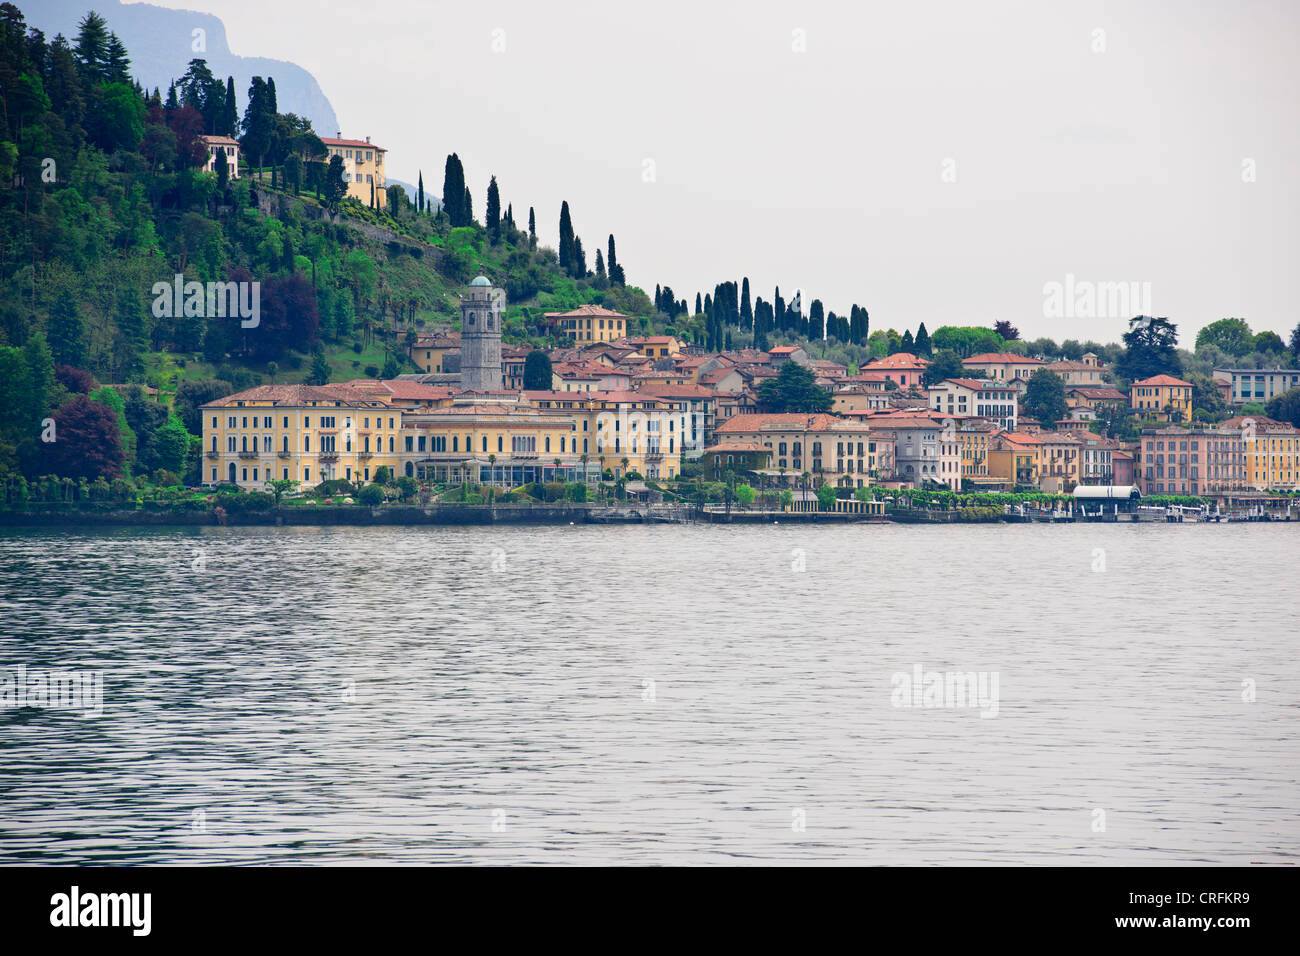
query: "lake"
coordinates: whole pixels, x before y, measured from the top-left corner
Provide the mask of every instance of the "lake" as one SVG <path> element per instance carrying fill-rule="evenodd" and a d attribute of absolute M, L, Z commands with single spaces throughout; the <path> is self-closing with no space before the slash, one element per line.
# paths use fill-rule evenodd
<path fill-rule="evenodd" d="M 38 680 L 52 671 L 99 672 L 102 702 L 32 700 L 0 710 L 0 863 L 81 864 L 381 863 L 792 864 L 1296 864 L 1300 845 L 1300 699 L 1295 596 L 1300 526 L 1284 525 L 703 526 L 402 528 L 0 529 L 0 664 Z"/>

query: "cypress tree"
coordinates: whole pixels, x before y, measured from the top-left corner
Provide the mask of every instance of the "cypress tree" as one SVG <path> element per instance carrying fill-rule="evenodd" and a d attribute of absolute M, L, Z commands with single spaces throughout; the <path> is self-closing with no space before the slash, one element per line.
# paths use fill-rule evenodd
<path fill-rule="evenodd" d="M 456 227 L 468 225 L 464 199 L 466 192 L 463 168 L 457 154 L 453 153 L 447 157 L 444 176 L 443 197 L 443 208 L 447 214 L 449 226 Z"/>
<path fill-rule="evenodd" d="M 560 269 L 572 275 L 574 270 L 574 248 L 575 242 L 569 207 L 567 201 L 562 201 L 559 228 L 559 248 L 558 252 Z"/>
<path fill-rule="evenodd" d="M 901 343 L 899 351 L 907 353 L 914 353 L 914 341 L 913 336 L 910 330 L 905 330 L 901 339 Z"/>
<path fill-rule="evenodd" d="M 468 226 L 472 224 L 473 220 L 473 215 L 472 198 L 468 187 L 465 187 L 462 213 L 463 217 L 462 226 Z"/>
<path fill-rule="evenodd" d="M 228 76 L 223 106 L 221 123 L 223 127 L 222 134 L 233 138 L 237 135 L 239 122 L 233 76 Z"/>
<path fill-rule="evenodd" d="M 621 266 L 617 261 L 615 247 L 615 240 L 613 234 L 610 234 L 608 238 L 608 261 L 609 277 L 612 284 L 621 286 L 625 285 L 625 277 L 624 272 Z"/>
<path fill-rule="evenodd" d="M 575 236 L 573 240 L 574 271 L 573 272 L 574 277 L 580 279 L 585 277 L 587 272 L 585 254 L 580 238 Z"/>
<path fill-rule="evenodd" d="M 740 327 L 745 330 L 751 330 L 753 327 L 754 316 L 751 304 L 749 279 L 745 277 L 742 283 L 742 291 L 739 310 L 740 322 Z"/>
<path fill-rule="evenodd" d="M 490 179 L 487 195 L 485 215 L 485 222 L 491 243 L 496 244 L 500 238 L 500 229 L 501 223 L 499 193 L 496 179 L 493 174 Z"/>
<path fill-rule="evenodd" d="M 531 245 L 535 246 L 537 238 L 535 220 L 535 213 L 534 208 L 530 206 L 529 209 L 529 218 L 528 222 L 529 236 Z"/>
<path fill-rule="evenodd" d="M 702 314 L 703 310 L 701 297 L 699 291 L 697 293 L 695 304 L 695 308 L 694 315 Z"/>
<path fill-rule="evenodd" d="M 418 175 L 417 196 L 417 210 L 420 214 L 424 212 L 424 191 L 422 175 L 422 170 L 420 170 Z"/>
<path fill-rule="evenodd" d="M 918 356 L 929 357 L 932 353 L 932 347 L 930 337 L 923 321 L 918 328 L 914 343 L 915 351 Z"/>

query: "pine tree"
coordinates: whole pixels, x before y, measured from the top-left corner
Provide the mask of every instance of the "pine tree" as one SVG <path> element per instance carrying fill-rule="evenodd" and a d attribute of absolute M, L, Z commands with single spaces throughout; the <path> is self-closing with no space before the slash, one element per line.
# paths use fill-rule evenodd
<path fill-rule="evenodd" d="M 49 318 L 48 336 L 51 352 L 56 363 L 82 368 L 86 358 L 86 346 L 84 338 L 84 326 L 76 300 L 71 294 L 65 293 L 55 303 Z"/>
<path fill-rule="evenodd" d="M 48 344 L 44 335 L 39 332 L 34 332 L 29 337 L 22 350 L 28 373 L 28 404 L 27 409 L 28 421 L 36 422 L 48 412 L 54 384 L 54 361 Z"/>
<path fill-rule="evenodd" d="M 108 82 L 126 83 L 130 78 L 130 59 L 124 46 L 115 33 L 110 33 L 105 55 L 104 77 Z"/>
<path fill-rule="evenodd" d="M 113 371 L 118 382 L 129 382 L 143 371 L 142 354 L 148 346 L 148 336 L 146 326 L 146 312 L 138 288 L 129 282 L 118 290 L 114 320 L 118 333 L 113 345 Z"/>
<path fill-rule="evenodd" d="M 105 19 L 94 11 L 89 11 L 80 22 L 75 46 L 76 54 L 83 80 L 88 86 L 105 78 L 109 45 L 109 34 Z"/>

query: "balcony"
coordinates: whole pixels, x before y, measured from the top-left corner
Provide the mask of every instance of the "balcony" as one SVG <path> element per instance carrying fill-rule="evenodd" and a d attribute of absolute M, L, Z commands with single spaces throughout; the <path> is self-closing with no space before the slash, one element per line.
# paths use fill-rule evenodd
<path fill-rule="evenodd" d="M 205 457 L 212 459 L 218 458 L 220 453 L 215 450 L 209 450 L 205 453 Z"/>
<path fill-rule="evenodd" d="M 362 451 L 357 454 L 360 459 L 367 460 L 372 458 L 375 452 L 367 451 Z"/>
<path fill-rule="evenodd" d="M 339 456 L 337 452 L 333 451 L 323 452 L 319 453 L 318 458 L 320 461 L 327 462 L 332 462 L 337 461 Z"/>
<path fill-rule="evenodd" d="M 289 459 L 292 453 L 287 450 L 282 450 L 276 453 L 278 458 L 285 459 Z"/>
<path fill-rule="evenodd" d="M 242 459 L 255 459 L 259 457 L 259 453 L 256 451 L 240 451 L 237 456 Z"/>

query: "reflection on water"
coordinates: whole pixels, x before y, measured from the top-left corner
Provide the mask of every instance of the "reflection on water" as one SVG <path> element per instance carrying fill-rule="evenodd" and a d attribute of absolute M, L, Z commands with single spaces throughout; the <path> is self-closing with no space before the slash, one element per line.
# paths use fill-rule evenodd
<path fill-rule="evenodd" d="M 0 530 L 0 664 L 103 671 L 103 715 L 40 707 L 0 710 L 0 863 L 456 862 L 703 863 L 1295 863 L 1300 826 L 1294 581 L 1297 529 L 1284 526 L 781 527 L 266 529 L 221 528 L 92 532 Z M 996 673 L 1001 699 L 994 719 L 974 709 L 892 706 L 892 675 L 923 670 Z"/>

